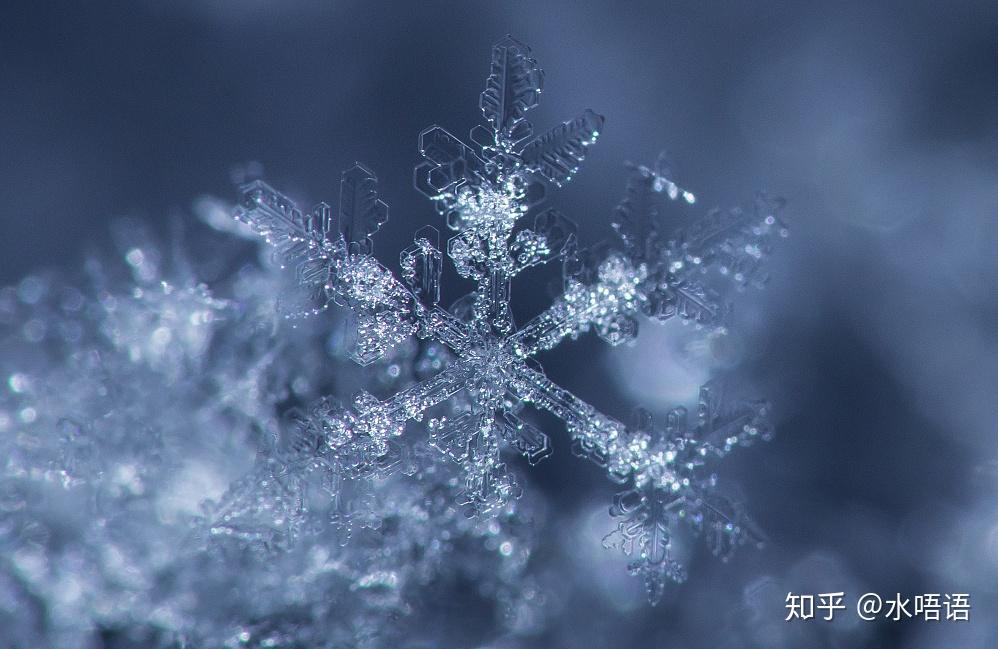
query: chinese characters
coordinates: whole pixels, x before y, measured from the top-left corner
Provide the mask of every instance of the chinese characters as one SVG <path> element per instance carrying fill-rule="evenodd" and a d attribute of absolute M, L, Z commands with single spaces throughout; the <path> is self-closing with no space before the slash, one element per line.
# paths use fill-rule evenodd
<path fill-rule="evenodd" d="M 897 622 L 906 619 L 918 619 L 926 621 L 969 621 L 970 597 L 968 593 L 954 593 L 950 594 L 928 593 L 908 597 L 899 593 L 885 598 L 876 593 L 868 592 L 860 596 L 855 603 L 856 614 L 863 620 L 885 619 Z M 847 609 L 844 592 L 835 592 L 815 594 L 796 594 L 788 592 L 785 602 L 787 613 L 785 621 L 799 620 L 803 621 L 817 619 L 832 621 L 837 611 Z"/>

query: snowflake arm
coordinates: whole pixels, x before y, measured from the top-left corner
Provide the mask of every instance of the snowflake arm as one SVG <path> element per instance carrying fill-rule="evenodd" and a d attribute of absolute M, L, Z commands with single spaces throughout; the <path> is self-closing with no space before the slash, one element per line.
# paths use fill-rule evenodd
<path fill-rule="evenodd" d="M 547 310 L 527 323 L 512 337 L 523 355 L 528 356 L 556 347 L 566 336 L 574 338 L 594 326 L 601 337 L 612 344 L 618 344 L 636 335 L 636 323 L 633 319 L 646 299 L 640 287 L 648 275 L 645 266 L 634 266 L 623 256 L 611 255 L 600 264 L 597 281 L 589 286 L 571 278 L 567 278 L 565 291 Z M 634 334 L 625 334 L 625 330 Z"/>
<path fill-rule="evenodd" d="M 604 123 L 604 117 L 589 109 L 573 120 L 563 123 L 535 139 L 523 149 L 520 155 L 525 169 L 540 174 L 559 187 L 572 179 L 585 157 L 587 148 L 596 142 Z"/>
<path fill-rule="evenodd" d="M 509 148 L 530 135 L 533 128 L 525 118 L 525 112 L 537 106 L 543 85 L 543 73 L 534 59 L 529 57 L 531 49 L 508 35 L 493 47 L 490 75 L 487 80 L 486 90 L 481 95 L 480 108 L 495 133 L 495 144 L 504 148 Z"/>
<path fill-rule="evenodd" d="M 643 311 L 649 316 L 663 321 L 676 316 L 704 326 L 716 327 L 725 325 L 728 307 L 715 290 L 707 285 L 705 274 L 712 269 L 722 276 L 730 278 L 739 287 L 764 284 L 766 277 L 761 271 L 761 262 L 770 252 L 774 235 L 787 236 L 787 231 L 779 216 L 783 201 L 759 195 L 751 209 L 714 210 L 685 228 L 669 228 L 661 213 L 661 196 L 692 205 L 696 202 L 693 194 L 681 188 L 668 178 L 669 173 L 661 157 L 654 169 L 643 166 L 632 166 L 625 196 L 616 209 L 613 225 L 630 257 L 647 263 L 649 279 L 644 288 L 647 299 Z"/>
<path fill-rule="evenodd" d="M 387 219 L 387 206 L 376 197 L 376 179 L 370 171 L 359 164 L 344 172 L 340 198 L 341 231 L 335 231 L 330 207 L 322 202 L 307 216 L 288 198 L 260 180 L 243 187 L 243 199 L 234 216 L 248 224 L 274 248 L 280 263 L 294 265 L 299 284 L 322 309 L 332 302 L 348 306 L 356 312 L 357 344 L 352 357 L 361 364 L 368 364 L 382 357 L 387 350 L 414 333 L 417 328 L 415 309 L 419 302 L 415 295 L 370 254 L 371 246 L 369 236 Z"/>
<path fill-rule="evenodd" d="M 590 110 L 528 142 L 532 129 L 524 114 L 538 103 L 543 77 L 527 47 L 508 36 L 494 47 L 491 70 L 479 103 L 488 126 L 479 126 L 471 131 L 471 141 L 479 146 L 481 155 L 439 126 L 429 127 L 420 136 L 420 152 L 427 161 L 416 167 L 416 187 L 432 199 L 445 217 L 449 228 L 457 232 L 448 243 L 447 250 L 459 274 L 477 282 L 474 313 L 505 335 L 513 330 L 509 305 L 509 280 L 524 269 L 562 255 L 574 236 L 574 226 L 560 214 L 550 210 L 537 216 L 533 229 L 515 230 L 522 216 L 543 197 L 543 187 L 534 177 L 539 175 L 558 185 L 569 180 L 585 157 L 587 148 L 597 140 L 604 118 Z"/>
<path fill-rule="evenodd" d="M 609 466 L 612 478 L 625 481 L 630 472 L 627 464 L 620 457 L 617 441 L 624 438 L 626 425 L 601 413 L 595 408 L 572 393 L 558 385 L 541 372 L 531 368 L 519 367 L 515 374 L 509 377 L 511 388 L 519 399 L 549 412 L 564 422 L 576 446 L 576 450 L 601 466 Z"/>
<path fill-rule="evenodd" d="M 633 478 L 631 488 L 618 493 L 610 510 L 611 516 L 620 519 L 616 529 L 603 540 L 606 547 L 619 549 L 635 559 L 630 565 L 631 572 L 644 578 L 650 602 L 654 603 L 661 599 L 665 582 L 685 580 L 685 572 L 671 556 L 671 539 L 683 524 L 697 536 L 703 536 L 713 554 L 726 561 L 741 544 L 761 541 L 762 535 L 737 502 L 716 492 L 716 476 L 705 471 L 708 459 L 722 457 L 737 447 L 750 446 L 756 439 L 768 439 L 772 432 L 768 422 L 768 404 L 761 401 L 741 401 L 734 404 L 724 403 L 721 385 L 711 382 L 701 387 L 696 426 L 690 427 L 685 408 L 676 408 L 669 412 L 664 429 L 657 428 L 648 413 L 639 410 L 627 435 L 629 448 L 639 447 L 641 452 L 630 457 Z"/>

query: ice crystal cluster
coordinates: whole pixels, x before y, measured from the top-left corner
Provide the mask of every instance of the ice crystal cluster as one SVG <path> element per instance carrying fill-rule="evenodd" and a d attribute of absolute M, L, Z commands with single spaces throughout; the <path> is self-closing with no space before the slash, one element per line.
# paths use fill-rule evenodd
<path fill-rule="evenodd" d="M 493 638 L 534 633 L 544 627 L 545 591 L 530 563 L 542 508 L 524 492 L 517 465 L 538 465 L 560 445 L 597 464 L 618 487 L 603 545 L 627 554 L 655 604 L 669 581 L 686 578 L 672 541 L 685 528 L 723 558 L 757 535 L 737 503 L 717 492 L 713 461 L 770 433 L 766 402 L 726 399 L 718 382 L 702 386 L 695 413 L 678 406 L 658 421 L 641 409 L 626 423 L 598 410 L 547 377 L 535 357 L 591 331 L 612 346 L 630 342 L 644 323 L 678 318 L 715 335 L 729 324 L 725 285 L 737 288 L 764 281 L 759 264 L 783 230 L 777 203 L 760 198 L 751 209 L 718 211 L 677 229 L 662 213 L 669 202 L 695 203 L 694 195 L 676 185 L 663 163 L 634 167 L 612 223 L 620 244 L 581 248 L 573 222 L 553 208 L 540 207 L 546 189 L 571 181 L 603 128 L 604 118 L 590 110 L 537 136 L 526 116 L 540 98 L 543 76 L 527 47 L 509 37 L 496 44 L 480 106 L 484 119 L 465 143 L 437 125 L 420 133 L 415 185 L 434 203 L 447 238 L 431 225 L 418 230 L 394 272 L 373 256 L 372 237 L 388 217 L 374 174 L 360 163 L 343 174 L 337 209 L 323 203 L 306 211 L 259 179 L 244 185 L 231 221 L 218 201 L 203 199 L 197 209 L 212 229 L 176 233 L 167 247 L 132 222 L 116 226 L 121 263 L 87 262 L 82 279 L 35 274 L 0 293 L 0 370 L 6 382 L 0 398 L 0 622 L 5 646 L 320 647 L 418 646 L 434 639 L 419 620 L 433 615 L 437 600 L 472 583 L 474 596 L 495 609 Z M 561 292 L 541 314 L 519 325 L 511 308 L 511 281 L 543 263 L 562 266 Z M 446 308 L 440 304 L 445 263 L 475 288 Z M 552 414 L 564 430 L 542 430 L 536 413 Z M 264 254 L 246 259 L 251 244 Z"/>

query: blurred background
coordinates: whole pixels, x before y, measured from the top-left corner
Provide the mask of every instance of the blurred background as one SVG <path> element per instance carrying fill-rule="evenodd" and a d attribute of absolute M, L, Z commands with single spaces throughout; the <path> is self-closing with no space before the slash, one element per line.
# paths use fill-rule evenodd
<path fill-rule="evenodd" d="M 532 640 L 539 647 L 896 647 L 992 647 L 998 636 L 998 97 L 998 5 L 992 2 L 764 3 L 401 2 L 236 0 L 147 1 L 8 3 L 0 12 L 0 285 L 43 267 L 78 268 L 87 249 L 103 245 L 113 218 L 130 215 L 162 228 L 204 194 L 233 201 L 232 168 L 256 160 L 271 183 L 306 202 L 336 199 L 340 171 L 359 159 L 377 172 L 392 218 L 375 240 L 380 257 L 391 262 L 417 227 L 439 218 L 411 185 L 418 131 L 434 122 L 461 136 L 475 124 L 492 43 L 508 32 L 531 46 L 546 76 L 543 102 L 530 119 L 543 129 L 590 107 L 607 116 L 605 132 L 575 181 L 549 201 L 579 222 L 584 242 L 605 238 L 627 174 L 623 162 L 649 163 L 665 148 L 676 163 L 676 180 L 697 193 L 699 208 L 747 203 L 758 189 L 785 196 L 791 237 L 775 252 L 769 287 L 738 296 L 735 333 L 723 350 L 698 348 L 683 332 L 648 325 L 635 348 L 614 351 L 590 339 L 560 349 L 544 362 L 550 375 L 619 416 L 639 402 L 659 411 L 690 398 L 713 370 L 734 373 L 743 390 L 770 398 L 777 410 L 777 439 L 728 458 L 719 474 L 739 492 L 769 539 L 764 550 L 745 550 L 725 565 L 693 549 L 688 583 L 671 590 L 657 609 L 645 605 L 640 585 L 598 541 L 612 526 L 605 512 L 614 488 L 595 469 L 573 459 L 558 436 L 556 457 L 530 473 L 531 487 L 547 494 L 549 509 L 537 570 L 551 589 L 549 632 Z M 970 622 L 862 621 L 849 609 L 833 621 L 785 622 L 784 599 L 789 593 L 845 592 L 851 606 L 860 594 L 970 593 Z M 476 645 L 472 621 L 445 617 L 437 623 L 454 647 Z M 532 293 L 519 308 L 538 310 L 545 300 Z"/>

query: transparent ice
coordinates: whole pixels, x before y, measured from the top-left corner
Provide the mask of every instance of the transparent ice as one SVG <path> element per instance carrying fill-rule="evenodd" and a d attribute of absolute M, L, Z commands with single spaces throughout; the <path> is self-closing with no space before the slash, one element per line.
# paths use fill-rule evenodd
<path fill-rule="evenodd" d="M 337 209 L 322 203 L 306 211 L 259 179 L 244 185 L 232 224 L 220 202 L 205 198 L 197 207 L 216 244 L 199 254 L 185 232 L 166 248 L 133 223 L 117 228 L 122 266 L 89 261 L 83 283 L 38 274 L 0 293 L 0 369 L 6 378 L 0 408 L 0 628 L 11 629 L 14 646 L 75 646 L 94 634 L 132 646 L 380 647 L 412 635 L 434 592 L 467 578 L 497 611 L 501 635 L 531 633 L 543 627 L 544 591 L 529 568 L 538 511 L 509 458 L 537 465 L 552 453 L 560 433 L 542 430 L 534 413 L 544 411 L 562 423 L 574 453 L 599 465 L 617 486 L 604 545 L 631 556 L 630 571 L 643 579 L 651 604 L 658 603 L 668 582 L 686 578 L 671 541 L 683 528 L 725 559 L 740 545 L 762 538 L 738 504 L 718 491 L 713 461 L 771 434 L 766 402 L 726 398 L 720 380 L 702 386 L 695 414 L 677 406 L 660 422 L 639 408 L 628 423 L 603 413 L 548 378 L 535 357 L 592 331 L 612 346 L 633 341 L 641 324 L 678 318 L 707 333 L 723 334 L 731 319 L 725 290 L 763 283 L 762 263 L 774 239 L 785 234 L 779 202 L 760 197 L 750 209 L 714 210 L 683 228 L 668 222 L 665 206 L 696 204 L 695 196 L 675 183 L 665 161 L 631 168 L 624 199 L 612 217 L 619 244 L 581 248 L 573 221 L 543 203 L 547 189 L 572 181 L 603 128 L 604 117 L 589 110 L 536 136 L 526 114 L 538 104 L 544 77 L 526 46 L 509 37 L 496 44 L 480 106 L 485 121 L 464 142 L 437 125 L 421 132 L 415 187 L 434 203 L 447 237 L 432 225 L 418 229 L 394 272 L 374 257 L 372 238 L 389 217 L 373 172 L 359 163 L 342 174 Z M 541 314 L 519 325 L 512 316 L 511 280 L 544 263 L 562 266 L 561 292 Z M 440 304 L 445 258 L 475 289 L 446 308 Z M 246 263 L 227 247 L 258 235 L 276 263 Z"/>

